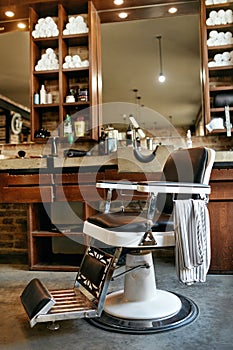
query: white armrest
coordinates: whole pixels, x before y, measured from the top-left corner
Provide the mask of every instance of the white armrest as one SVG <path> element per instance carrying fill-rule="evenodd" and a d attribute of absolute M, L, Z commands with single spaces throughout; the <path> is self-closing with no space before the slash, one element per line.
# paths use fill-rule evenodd
<path fill-rule="evenodd" d="M 101 181 L 96 183 L 96 187 L 99 188 L 106 189 L 110 189 L 127 190 L 137 190 L 137 182 L 130 182 L 124 181 L 118 180 L 120 181 L 115 180 L 117 181 Z"/>
<path fill-rule="evenodd" d="M 142 182 L 137 184 L 137 191 L 149 193 L 173 193 L 192 194 L 210 194 L 211 190 L 209 185 L 195 183 L 175 182 L 163 181 L 149 181 L 145 182 Z"/>

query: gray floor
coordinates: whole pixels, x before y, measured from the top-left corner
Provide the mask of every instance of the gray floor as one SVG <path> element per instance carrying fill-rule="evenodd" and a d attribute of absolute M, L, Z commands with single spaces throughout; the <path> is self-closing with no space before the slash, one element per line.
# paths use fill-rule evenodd
<path fill-rule="evenodd" d="M 34 328 L 30 328 L 26 314 L 20 302 L 19 296 L 27 283 L 34 277 L 40 278 L 49 289 L 72 287 L 76 274 L 64 272 L 36 272 L 28 271 L 27 266 L 17 265 L 0 265 L 0 313 L 1 317 L 0 328 L 0 349 L 9 350 L 25 350 L 30 349 L 37 350 L 74 349 L 85 350 L 116 350 L 120 349 L 135 350 L 177 349 L 181 350 L 185 349 L 192 350 L 202 349 L 215 350 L 233 350 L 233 275 L 207 275 L 207 282 L 187 287 L 178 283 L 173 262 L 156 258 L 156 265 L 157 287 L 163 289 L 171 290 L 189 297 L 198 305 L 200 314 L 194 322 L 178 329 L 156 334 L 142 335 L 122 334 L 108 332 L 95 327 L 82 319 L 59 322 L 61 326 L 59 331 L 53 332 L 48 330 L 45 324 L 37 324 Z M 112 282 L 110 290 L 115 290 L 122 286 L 122 279 Z"/>

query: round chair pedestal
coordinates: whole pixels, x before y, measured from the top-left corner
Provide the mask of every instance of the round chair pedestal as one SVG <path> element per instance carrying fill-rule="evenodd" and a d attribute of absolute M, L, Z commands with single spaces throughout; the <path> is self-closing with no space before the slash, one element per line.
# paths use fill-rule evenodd
<path fill-rule="evenodd" d="M 180 327 L 193 321 L 198 316 L 198 308 L 191 300 L 180 295 L 167 291 L 156 289 L 153 261 L 151 252 L 136 254 L 128 254 L 126 258 L 126 271 L 133 268 L 136 268 L 125 275 L 124 284 L 124 290 L 117 291 L 108 295 L 105 302 L 104 310 L 100 318 L 89 319 L 90 323 L 106 330 L 127 333 L 151 333 L 160 332 Z M 137 269 L 136 266 L 144 266 Z"/>

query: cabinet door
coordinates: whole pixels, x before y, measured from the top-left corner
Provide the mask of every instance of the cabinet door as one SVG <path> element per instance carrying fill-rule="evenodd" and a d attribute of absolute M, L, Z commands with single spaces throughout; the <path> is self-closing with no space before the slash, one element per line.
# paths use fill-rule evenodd
<path fill-rule="evenodd" d="M 211 261 L 210 272 L 219 273 L 233 273 L 233 220 L 232 216 L 233 208 L 233 202 L 225 201 L 218 202 L 210 201 L 208 206 L 210 214 L 211 222 Z"/>

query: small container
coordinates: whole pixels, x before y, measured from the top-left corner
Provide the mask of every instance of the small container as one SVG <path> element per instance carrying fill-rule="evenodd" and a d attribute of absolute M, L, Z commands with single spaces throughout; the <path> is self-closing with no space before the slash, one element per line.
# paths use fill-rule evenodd
<path fill-rule="evenodd" d="M 35 105 L 40 104 L 40 97 L 39 93 L 35 92 L 34 95 L 34 103 Z"/>
<path fill-rule="evenodd" d="M 79 116 L 81 117 L 78 117 L 74 124 L 75 132 L 76 137 L 83 137 L 85 133 L 85 120 L 83 116 Z"/>
<path fill-rule="evenodd" d="M 47 94 L 45 88 L 45 86 L 43 85 L 41 86 L 40 95 L 40 104 L 46 104 L 47 102 Z"/>
<path fill-rule="evenodd" d="M 48 104 L 52 104 L 53 102 L 53 100 L 52 93 L 48 93 L 47 96 L 47 102 Z"/>
<path fill-rule="evenodd" d="M 75 101 L 75 97 L 72 95 L 67 95 L 66 98 L 66 103 L 74 103 Z"/>
<path fill-rule="evenodd" d="M 78 97 L 78 101 L 83 102 L 87 102 L 88 100 L 88 89 L 86 88 L 82 89 L 79 89 Z"/>

